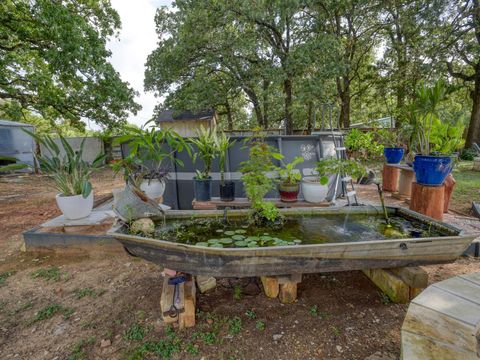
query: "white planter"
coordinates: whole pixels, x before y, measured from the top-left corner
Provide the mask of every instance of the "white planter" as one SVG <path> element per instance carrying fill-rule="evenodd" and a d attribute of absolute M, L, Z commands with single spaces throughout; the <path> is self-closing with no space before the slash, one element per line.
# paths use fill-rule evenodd
<path fill-rule="evenodd" d="M 156 199 L 162 196 L 163 196 L 165 189 L 165 183 L 161 182 L 157 179 L 156 179 L 149 180 L 143 180 L 140 186 L 140 189 L 144 192 L 146 196 L 152 199 Z"/>
<path fill-rule="evenodd" d="M 64 196 L 61 194 L 56 194 L 56 201 L 59 208 L 63 214 L 67 219 L 74 220 L 84 218 L 90 215 L 92 211 L 93 207 L 93 190 L 87 198 L 85 198 L 81 195 L 69 196 Z"/>
<path fill-rule="evenodd" d="M 307 176 L 302 179 L 301 187 L 303 196 L 306 201 L 312 203 L 318 203 L 322 202 L 326 199 L 328 192 L 328 184 L 324 185 L 320 184 L 318 176 Z"/>

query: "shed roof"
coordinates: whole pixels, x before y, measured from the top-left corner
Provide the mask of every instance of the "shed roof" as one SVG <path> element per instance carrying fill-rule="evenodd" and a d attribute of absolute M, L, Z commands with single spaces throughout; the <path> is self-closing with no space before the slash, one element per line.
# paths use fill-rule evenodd
<path fill-rule="evenodd" d="M 20 127 L 34 127 L 33 125 L 25 123 L 15 122 L 16 121 L 2 120 L 0 118 L 0 126 Z"/>
<path fill-rule="evenodd" d="M 213 118 L 216 112 L 212 109 L 207 109 L 195 111 L 187 110 L 181 110 L 183 111 L 170 109 L 169 110 L 165 110 L 160 113 L 157 117 L 156 122 L 168 122 L 172 121 L 193 120 L 208 120 Z"/>

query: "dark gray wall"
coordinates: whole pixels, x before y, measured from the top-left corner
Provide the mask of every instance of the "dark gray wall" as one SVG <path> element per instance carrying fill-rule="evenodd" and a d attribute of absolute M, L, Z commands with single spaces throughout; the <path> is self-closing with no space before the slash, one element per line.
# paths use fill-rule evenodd
<path fill-rule="evenodd" d="M 276 135 L 267 137 L 267 143 L 275 147 L 285 156 L 284 161 L 289 163 L 297 156 L 304 157 L 304 162 L 297 167 L 304 177 L 310 175 L 312 170 L 319 159 L 329 156 L 335 156 L 335 152 L 331 132 L 326 132 L 314 135 L 284 136 Z M 175 209 L 191 209 L 194 196 L 192 179 L 195 174 L 195 169 L 203 169 L 203 163 L 199 159 L 195 165 L 185 151 L 175 155 L 184 162 L 185 167 L 173 166 L 170 178 L 167 183 L 163 202 Z M 245 137 L 230 137 L 237 142 L 229 150 L 227 158 L 227 170 L 226 179 L 234 180 L 236 197 L 245 197 L 241 180 L 241 174 L 239 170 L 241 162 L 248 159 L 249 150 L 245 145 Z M 217 159 L 213 162 L 212 173 L 212 197 L 219 197 L 220 173 Z M 343 146 L 343 134 L 335 133 L 336 146 Z M 124 157 L 128 154 L 128 144 L 122 144 L 122 153 Z M 332 196 L 335 181 L 331 181 L 329 196 Z M 278 197 L 278 192 L 274 191 L 268 194 L 267 197 Z"/>

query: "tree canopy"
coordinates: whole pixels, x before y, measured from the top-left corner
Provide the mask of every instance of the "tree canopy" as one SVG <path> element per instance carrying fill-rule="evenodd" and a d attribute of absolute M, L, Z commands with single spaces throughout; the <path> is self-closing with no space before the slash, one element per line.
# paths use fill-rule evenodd
<path fill-rule="evenodd" d="M 136 113 L 141 107 L 134 102 L 135 91 L 124 82 L 108 60 L 110 52 L 106 47 L 107 40 L 115 35 L 120 26 L 120 17 L 107 0 L 65 0 L 61 1 L 43 0 L 30 1 L 22 0 L 5 0 L 0 2 L 0 108 L 12 118 L 20 120 L 25 113 L 34 112 L 51 121 L 61 119 L 81 128 L 81 119 L 90 119 L 106 127 L 113 127 L 120 122 L 125 123 L 129 113 Z"/>
<path fill-rule="evenodd" d="M 348 127 L 353 123 L 389 116 L 395 117 L 399 125 L 404 121 L 407 105 L 415 98 L 415 88 L 423 83 L 432 83 L 441 78 L 457 90 L 451 101 L 452 123 L 459 118 L 471 118 L 467 142 L 480 141 L 480 9 L 478 0 L 397 0 L 393 1 L 369 0 L 292 0 L 288 1 L 222 0 L 176 0 L 171 8 L 160 7 L 155 18 L 159 44 L 146 61 L 145 88 L 166 97 L 166 101 L 158 105 L 157 110 L 167 107 L 198 109 L 212 106 L 225 116 L 225 128 L 230 127 L 236 116 L 262 127 L 284 127 L 289 134 L 294 128 L 311 130 L 315 116 L 320 118 L 322 109 L 334 107 L 341 126 Z M 245 114 L 244 109 L 251 109 L 250 114 Z"/>

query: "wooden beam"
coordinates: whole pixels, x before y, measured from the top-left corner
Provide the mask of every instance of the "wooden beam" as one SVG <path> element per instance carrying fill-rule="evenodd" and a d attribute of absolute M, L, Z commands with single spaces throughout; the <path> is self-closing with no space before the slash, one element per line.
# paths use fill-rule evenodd
<path fill-rule="evenodd" d="M 402 279 L 408 285 L 413 288 L 418 288 L 425 289 L 428 285 L 428 273 L 420 267 L 400 267 L 398 268 L 393 268 L 387 269 Z"/>
<path fill-rule="evenodd" d="M 270 298 L 277 298 L 279 294 L 279 285 L 277 277 L 262 276 L 261 279 L 265 295 Z"/>
<path fill-rule="evenodd" d="M 399 303 L 407 303 L 410 299 L 410 288 L 401 278 L 389 271 L 384 269 L 366 269 L 368 270 L 363 270 L 364 274 L 394 302 Z"/>

